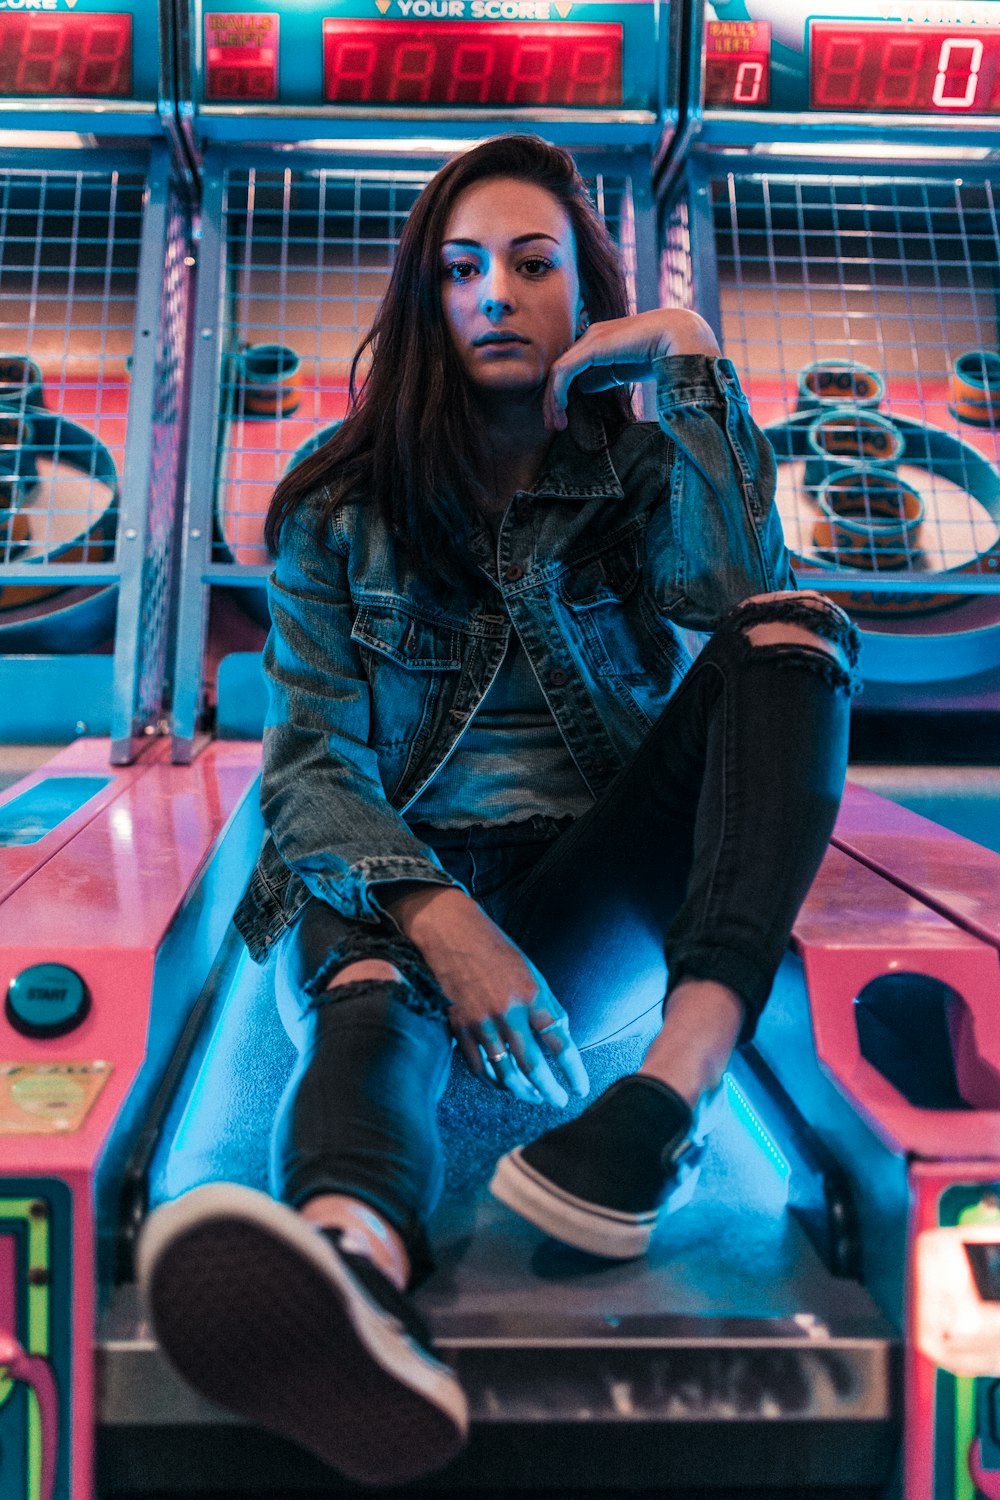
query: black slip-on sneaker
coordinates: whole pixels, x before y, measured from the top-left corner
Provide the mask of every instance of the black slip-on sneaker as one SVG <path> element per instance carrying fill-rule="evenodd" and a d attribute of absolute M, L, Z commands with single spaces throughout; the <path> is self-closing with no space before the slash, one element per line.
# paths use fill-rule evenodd
<path fill-rule="evenodd" d="M 699 1115 L 697 1128 L 689 1104 L 670 1087 L 646 1075 L 631 1075 L 617 1081 L 576 1118 L 501 1157 L 489 1189 L 497 1199 L 553 1237 L 589 1253 L 615 1259 L 630 1259 L 645 1253 L 660 1218 L 685 1204 L 693 1194 L 704 1153 L 709 1111 L 719 1092 Z"/>
<path fill-rule="evenodd" d="M 233 1183 L 202 1186 L 154 1210 L 144 1225 L 138 1250 L 138 1279 L 153 1330 L 163 1352 L 185 1380 L 212 1401 L 252 1423 L 291 1439 L 354 1481 L 375 1485 L 400 1484 L 442 1468 L 464 1447 L 468 1428 L 467 1401 L 453 1371 L 438 1358 L 429 1333 L 408 1299 L 365 1257 L 345 1253 L 338 1245 L 339 1231 L 316 1229 L 296 1211 L 263 1193 Z"/>

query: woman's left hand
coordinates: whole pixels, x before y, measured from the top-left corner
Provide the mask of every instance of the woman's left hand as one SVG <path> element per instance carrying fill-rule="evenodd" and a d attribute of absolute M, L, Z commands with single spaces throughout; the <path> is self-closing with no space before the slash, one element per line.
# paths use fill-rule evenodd
<path fill-rule="evenodd" d="M 698 314 L 683 308 L 665 308 L 593 324 L 551 365 L 543 399 L 545 424 L 549 429 L 562 430 L 567 426 L 566 408 L 570 383 L 579 379 L 579 390 L 596 392 L 653 377 L 653 360 L 669 355 L 697 353 L 713 357 L 721 353 L 711 326 Z"/>

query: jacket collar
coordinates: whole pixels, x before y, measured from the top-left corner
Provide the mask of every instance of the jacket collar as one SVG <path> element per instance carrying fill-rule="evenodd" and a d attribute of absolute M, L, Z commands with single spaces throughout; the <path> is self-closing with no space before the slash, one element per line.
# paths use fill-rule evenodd
<path fill-rule="evenodd" d="M 557 433 L 548 453 L 543 469 L 531 492 L 534 496 L 566 499 L 585 499 L 600 495 L 622 499 L 624 492 L 611 459 L 603 422 L 586 404 L 570 400 L 568 408 L 568 426 L 564 431 Z"/>

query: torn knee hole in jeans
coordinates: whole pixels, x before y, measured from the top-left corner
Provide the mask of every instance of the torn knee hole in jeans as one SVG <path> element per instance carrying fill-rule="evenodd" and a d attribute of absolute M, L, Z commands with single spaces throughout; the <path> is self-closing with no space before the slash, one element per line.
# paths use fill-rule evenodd
<path fill-rule="evenodd" d="M 763 659 L 783 667 L 797 667 L 811 672 L 820 677 L 829 687 L 850 697 L 860 693 L 862 684 L 857 673 L 845 667 L 821 647 L 791 642 L 772 643 L 764 645 L 754 645 L 744 637 L 743 641 L 747 657 L 751 657 L 756 661 Z"/>
<path fill-rule="evenodd" d="M 303 993 L 317 1003 L 340 1003 L 346 1000 L 366 998 L 376 993 L 389 994 L 418 1015 L 444 1019 L 451 1005 L 416 949 L 402 938 L 372 936 L 366 935 L 350 936 L 335 949 L 331 949 L 312 977 L 302 985 Z M 329 987 L 331 979 L 342 969 L 352 963 L 372 960 L 386 961 L 396 967 L 403 976 L 403 980 L 364 978 Z"/>
<path fill-rule="evenodd" d="M 843 650 L 850 668 L 856 667 L 860 652 L 860 639 L 856 627 L 843 610 L 831 601 L 814 599 L 810 603 L 793 595 L 776 600 L 747 602 L 738 606 L 731 616 L 732 621 L 744 635 L 747 629 L 757 624 L 769 623 L 798 625 L 829 641 Z"/>

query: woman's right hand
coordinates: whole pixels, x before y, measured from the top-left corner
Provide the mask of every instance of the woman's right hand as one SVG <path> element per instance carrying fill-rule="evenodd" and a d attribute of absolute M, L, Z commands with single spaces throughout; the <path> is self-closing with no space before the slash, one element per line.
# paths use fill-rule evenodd
<path fill-rule="evenodd" d="M 421 953 L 451 1004 L 448 1020 L 467 1065 L 480 1080 L 504 1088 L 522 1101 L 565 1106 L 569 1097 L 547 1061 L 555 1057 L 573 1092 L 581 1096 L 589 1093 L 589 1081 L 579 1050 L 571 1039 L 566 1013 L 535 966 L 469 896 L 454 887 L 427 886 L 385 903 L 391 917 Z"/>

